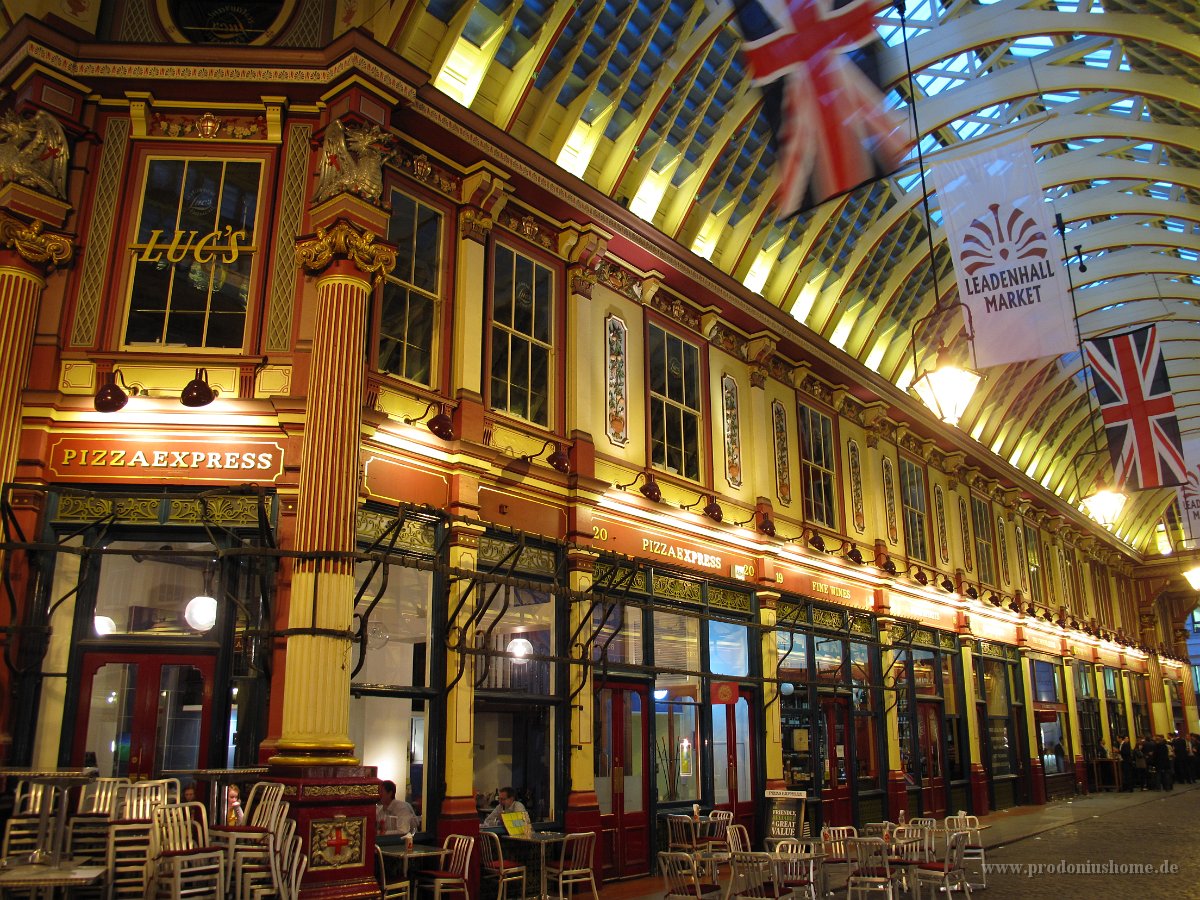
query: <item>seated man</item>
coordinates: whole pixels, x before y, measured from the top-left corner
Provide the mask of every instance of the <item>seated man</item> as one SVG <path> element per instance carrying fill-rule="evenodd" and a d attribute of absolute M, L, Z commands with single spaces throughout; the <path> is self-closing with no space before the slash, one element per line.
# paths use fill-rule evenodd
<path fill-rule="evenodd" d="M 497 805 L 486 818 L 483 823 L 484 827 L 503 825 L 503 813 L 524 813 L 528 819 L 527 809 L 516 797 L 515 789 L 509 785 L 499 790 L 499 801 Z"/>
<path fill-rule="evenodd" d="M 397 786 L 392 780 L 384 780 L 381 785 L 381 800 L 377 807 L 378 833 L 405 835 L 411 834 L 416 830 L 417 818 L 413 808 L 407 801 L 396 798 Z"/>

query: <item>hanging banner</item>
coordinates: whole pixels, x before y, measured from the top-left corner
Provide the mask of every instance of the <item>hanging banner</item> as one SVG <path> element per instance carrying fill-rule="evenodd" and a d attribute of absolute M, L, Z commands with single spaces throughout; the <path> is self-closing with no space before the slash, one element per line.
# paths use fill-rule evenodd
<path fill-rule="evenodd" d="M 1190 549 L 1200 547 L 1200 434 L 1184 439 L 1183 447 L 1186 470 L 1185 477 L 1177 489 L 1177 495 L 1185 548 Z"/>
<path fill-rule="evenodd" d="M 976 363 L 980 368 L 1063 354 L 1078 349 L 1071 298 L 1061 260 L 1052 243 L 1055 239 L 1050 211 L 1045 203 L 1029 145 L 1011 142 L 980 153 L 939 163 L 931 169 L 953 258 L 959 295 L 973 315 Z"/>

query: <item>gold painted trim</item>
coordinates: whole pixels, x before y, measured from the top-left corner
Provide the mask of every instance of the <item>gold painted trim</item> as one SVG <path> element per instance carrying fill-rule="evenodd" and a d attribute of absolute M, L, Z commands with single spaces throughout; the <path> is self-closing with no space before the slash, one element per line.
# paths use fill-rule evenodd
<path fill-rule="evenodd" d="M 0 246 L 15 250 L 21 258 L 34 265 L 45 265 L 51 272 L 58 266 L 73 259 L 74 247 L 70 239 L 55 233 L 43 233 L 44 224 L 36 219 L 32 224 L 27 224 L 0 210 Z"/>
<path fill-rule="evenodd" d="M 306 756 L 296 756 L 278 755 L 269 758 L 268 764 L 272 766 L 287 767 L 300 767 L 320 765 L 341 766 L 356 766 L 361 765 L 361 761 L 358 757 L 342 756 L 322 756 L 318 755 Z"/>
<path fill-rule="evenodd" d="M 376 243 L 376 235 L 366 230 L 357 228 L 345 219 L 340 219 L 330 228 L 319 227 L 314 238 L 298 243 L 296 251 L 297 265 L 314 274 L 323 270 L 337 258 L 349 258 L 366 276 L 374 275 L 376 284 L 396 266 L 396 250 Z"/>

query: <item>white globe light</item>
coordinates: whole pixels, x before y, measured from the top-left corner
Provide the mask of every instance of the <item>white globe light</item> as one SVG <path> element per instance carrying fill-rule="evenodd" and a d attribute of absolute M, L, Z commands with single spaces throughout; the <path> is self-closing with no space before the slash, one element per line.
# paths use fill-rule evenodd
<path fill-rule="evenodd" d="M 106 636 L 115 633 L 116 629 L 116 623 L 111 617 L 103 615 L 94 615 L 94 630 L 98 636 Z"/>
<path fill-rule="evenodd" d="M 511 640 L 507 646 L 507 652 L 514 657 L 513 662 L 517 664 L 523 664 L 527 661 L 526 657 L 533 653 L 533 646 L 528 639 L 518 637 Z"/>
<path fill-rule="evenodd" d="M 184 617 L 186 622 L 194 631 L 206 632 L 212 629 L 216 621 L 217 607 L 217 600 L 211 596 L 199 595 L 190 600 L 185 608 Z"/>
<path fill-rule="evenodd" d="M 785 696 L 791 696 L 795 690 L 794 684 L 789 682 L 784 682 L 780 684 L 780 693 Z"/>
<path fill-rule="evenodd" d="M 666 699 L 668 695 L 668 690 L 664 689 L 658 689 L 653 691 L 653 695 L 654 699 L 660 701 Z"/>

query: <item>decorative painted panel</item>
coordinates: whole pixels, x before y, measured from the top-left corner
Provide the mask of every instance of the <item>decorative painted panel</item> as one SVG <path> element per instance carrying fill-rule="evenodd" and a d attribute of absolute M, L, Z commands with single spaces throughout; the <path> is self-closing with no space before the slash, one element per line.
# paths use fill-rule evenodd
<path fill-rule="evenodd" d="M 895 481 L 894 466 L 890 457 L 885 456 L 882 461 L 882 475 L 888 536 L 890 544 L 897 544 L 899 536 L 895 492 Z"/>
<path fill-rule="evenodd" d="M 999 547 L 1003 582 L 1006 584 L 1011 580 L 1005 523 L 1003 517 L 998 515 L 996 523 L 997 538 Z"/>
<path fill-rule="evenodd" d="M 742 486 L 742 478 L 739 399 L 737 382 L 730 374 L 724 374 L 721 379 L 726 469 L 726 479 L 731 487 L 738 488 Z"/>
<path fill-rule="evenodd" d="M 792 499 L 790 480 L 790 470 L 786 411 L 783 405 L 777 400 L 773 400 L 771 406 L 774 441 L 776 480 L 777 498 L 785 505 L 790 504 Z"/>
<path fill-rule="evenodd" d="M 617 446 L 623 446 L 628 442 L 627 401 L 627 337 L 628 331 L 625 321 L 614 315 L 609 315 L 606 319 L 605 331 L 606 337 L 606 433 L 611 443 Z"/>
<path fill-rule="evenodd" d="M 1020 583 L 1027 592 L 1029 588 L 1028 579 L 1029 574 L 1025 550 L 1023 528 L 1019 524 L 1015 526 L 1014 538 L 1020 579 Z"/>
<path fill-rule="evenodd" d="M 971 543 L 970 520 L 968 505 L 965 499 L 959 495 L 958 503 L 960 518 L 960 528 L 965 570 L 973 573 L 973 556 Z"/>
<path fill-rule="evenodd" d="M 852 519 L 856 531 L 861 534 L 865 531 L 865 519 L 861 457 L 861 452 L 857 441 L 851 440 L 848 444 L 849 466 L 851 489 Z"/>
<path fill-rule="evenodd" d="M 944 564 L 950 562 L 947 521 L 944 492 L 941 484 L 935 485 L 934 494 L 935 515 L 937 524 L 939 555 Z"/>

